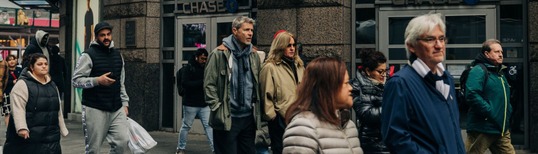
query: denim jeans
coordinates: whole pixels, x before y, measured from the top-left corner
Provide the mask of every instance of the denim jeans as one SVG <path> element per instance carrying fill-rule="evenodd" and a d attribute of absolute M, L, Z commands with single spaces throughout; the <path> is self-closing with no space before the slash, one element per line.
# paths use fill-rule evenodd
<path fill-rule="evenodd" d="M 183 112 L 182 127 L 181 127 L 179 136 L 177 149 L 185 150 L 187 139 L 189 130 L 191 129 L 194 119 L 196 116 L 200 119 L 203 126 L 212 151 L 214 151 L 213 142 L 213 131 L 212 127 L 208 124 L 210 113 L 210 109 L 208 106 L 204 107 L 195 107 L 183 106 Z"/>

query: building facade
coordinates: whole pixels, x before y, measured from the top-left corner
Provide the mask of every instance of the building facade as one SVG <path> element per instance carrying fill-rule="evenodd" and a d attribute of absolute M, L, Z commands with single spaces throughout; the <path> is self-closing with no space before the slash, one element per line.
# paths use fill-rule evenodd
<path fill-rule="evenodd" d="M 383 52 L 388 58 L 388 64 L 395 72 L 407 62 L 403 34 L 408 21 L 415 16 L 431 12 L 438 12 L 444 14 L 447 27 L 447 36 L 449 40 L 447 46 L 445 66 L 457 80 L 464 69 L 468 67 L 476 54 L 480 52 L 481 44 L 485 39 L 496 38 L 503 43 L 505 63 L 509 68 L 506 73 L 509 78 L 513 94 L 511 101 L 514 108 L 514 120 L 512 140 L 517 149 L 529 149 L 538 153 L 538 147 L 532 145 L 538 144 L 538 96 L 532 95 L 538 92 L 538 53 L 538 22 L 538 1 L 534 0 L 353 0 L 131 0 L 114 1 L 96 0 L 99 7 L 99 21 L 106 21 L 114 26 L 113 37 L 116 46 L 123 54 L 126 64 L 126 88 L 131 99 L 130 116 L 149 130 L 178 131 L 181 125 L 181 99 L 175 88 L 175 72 L 181 68 L 193 54 L 197 48 L 204 47 L 210 51 L 221 43 L 222 38 L 231 34 L 231 22 L 235 17 L 243 15 L 256 19 L 254 44 L 261 50 L 268 52 L 274 33 L 281 29 L 288 30 L 297 36 L 297 41 L 303 44 L 303 54 L 310 60 L 321 55 L 338 55 L 346 61 L 350 72 L 354 72 L 360 63 L 358 56 L 361 50 L 377 50 Z M 60 16 L 68 17 L 66 24 L 60 25 L 60 38 L 67 42 L 73 42 L 75 38 L 77 19 L 73 17 L 79 4 L 87 1 L 74 1 L 62 6 Z M 63 50 L 71 60 L 71 69 L 76 62 L 75 44 L 64 45 Z M 72 89 L 73 96 L 69 96 L 72 106 L 71 113 L 77 115 L 77 89 Z M 193 131 L 202 133 L 202 128 L 198 122 L 195 127 Z"/>

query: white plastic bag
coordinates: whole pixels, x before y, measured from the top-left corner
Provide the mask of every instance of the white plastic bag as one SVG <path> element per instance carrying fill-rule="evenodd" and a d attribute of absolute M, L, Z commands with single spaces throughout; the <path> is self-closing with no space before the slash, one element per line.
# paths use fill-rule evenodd
<path fill-rule="evenodd" d="M 127 120 L 130 126 L 129 128 L 130 134 L 130 140 L 128 144 L 129 147 L 132 153 L 136 154 L 143 153 L 157 145 L 157 143 L 143 127 L 133 120 L 129 118 L 127 118 Z"/>

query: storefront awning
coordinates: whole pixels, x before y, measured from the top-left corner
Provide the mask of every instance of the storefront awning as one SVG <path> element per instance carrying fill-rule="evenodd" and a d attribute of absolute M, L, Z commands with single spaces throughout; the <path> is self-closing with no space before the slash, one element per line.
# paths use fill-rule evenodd
<path fill-rule="evenodd" d="M 0 7 L 1 8 L 7 8 L 16 9 L 20 9 L 21 7 L 13 3 L 8 0 L 0 0 L 0 4 L 2 4 Z"/>
<path fill-rule="evenodd" d="M 60 0 L 8 0 L 15 4 L 23 8 L 28 9 L 44 9 L 49 10 L 53 12 L 58 12 L 59 10 L 59 6 Z"/>

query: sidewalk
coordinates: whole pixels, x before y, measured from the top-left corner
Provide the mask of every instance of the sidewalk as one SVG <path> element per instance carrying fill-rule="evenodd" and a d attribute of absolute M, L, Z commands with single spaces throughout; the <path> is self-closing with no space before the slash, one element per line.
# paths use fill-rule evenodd
<path fill-rule="evenodd" d="M 61 138 L 62 153 L 67 154 L 84 154 L 84 135 L 82 129 L 82 124 L 74 121 L 66 120 L 66 124 L 69 130 L 69 136 Z M 154 131 L 149 133 L 158 143 L 155 147 L 148 151 L 147 154 L 174 154 L 177 146 L 178 133 L 174 133 L 158 131 Z M 185 153 L 200 154 L 210 154 L 211 152 L 210 148 L 205 135 L 193 134 L 189 134 L 188 143 L 186 148 Z M 105 140 L 100 153 L 107 154 L 110 148 L 108 144 Z M 2 120 L 2 124 L 0 126 L 0 132 L 6 132 L 6 127 Z M 0 136 L 0 145 L 3 145 L 5 141 L 5 135 Z M 130 154 L 130 151 L 127 151 L 126 154 Z"/>
<path fill-rule="evenodd" d="M 69 131 L 69 136 L 61 138 L 62 153 L 67 154 L 84 154 L 84 135 L 82 129 L 82 124 L 79 122 L 68 120 L 66 120 L 66 124 Z M 155 147 L 148 151 L 147 154 L 174 154 L 177 146 L 178 133 L 165 132 L 161 131 L 153 131 L 149 134 L 159 143 Z M 210 154 L 211 152 L 210 148 L 205 135 L 195 134 L 189 134 L 188 143 L 186 148 L 185 153 L 190 154 Z M 108 144 L 105 139 L 105 141 L 101 150 L 101 154 L 107 154 L 110 148 Z M 0 132 L 4 133 L 6 131 L 6 127 L 2 120 L 0 127 Z M 524 150 L 516 150 L 516 153 L 521 154 L 526 154 L 531 152 Z M 5 135 L 1 135 L 0 140 L 0 145 L 3 145 L 5 141 Z M 466 135 L 465 130 L 462 130 L 463 139 Z M 130 154 L 130 151 L 126 151 L 126 154 Z M 0 148 L 0 154 L 2 154 L 1 147 Z"/>

